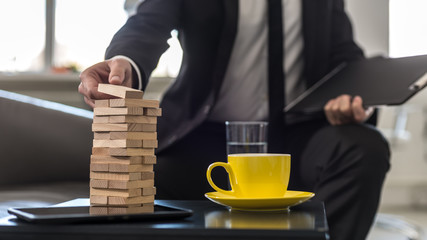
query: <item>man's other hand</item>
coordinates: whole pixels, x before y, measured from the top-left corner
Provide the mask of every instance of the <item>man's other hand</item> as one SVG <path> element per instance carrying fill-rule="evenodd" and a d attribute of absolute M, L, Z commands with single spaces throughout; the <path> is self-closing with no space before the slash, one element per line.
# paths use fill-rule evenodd
<path fill-rule="evenodd" d="M 329 100 L 324 107 L 324 111 L 328 121 L 332 125 L 339 125 L 353 123 L 361 123 L 365 121 L 372 115 L 373 111 L 372 107 L 365 109 L 363 106 L 363 101 L 360 96 L 356 96 L 353 98 L 349 95 L 340 95 L 339 97 Z"/>

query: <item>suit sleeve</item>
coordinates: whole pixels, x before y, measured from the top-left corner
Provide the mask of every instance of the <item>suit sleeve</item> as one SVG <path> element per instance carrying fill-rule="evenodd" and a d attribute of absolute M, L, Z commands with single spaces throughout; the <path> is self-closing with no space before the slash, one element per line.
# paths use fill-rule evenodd
<path fill-rule="evenodd" d="M 331 62 L 334 67 L 341 63 L 345 61 L 351 61 L 365 58 L 362 49 L 355 43 L 354 39 L 352 26 L 349 18 L 344 9 L 344 4 L 343 0 L 334 0 L 333 3 L 332 19 L 331 24 L 332 22 L 331 51 Z"/>
<path fill-rule="evenodd" d="M 141 72 L 142 88 L 144 90 L 148 83 L 149 76 L 156 66 L 162 53 L 168 49 L 167 41 L 171 36 L 170 34 L 173 29 L 178 29 L 180 24 L 181 12 L 181 0 L 146 0 L 140 4 L 135 15 L 129 18 L 125 24 L 114 36 L 109 46 L 106 51 L 105 58 L 108 59 L 117 55 L 121 55 L 131 58 L 137 65 Z"/>

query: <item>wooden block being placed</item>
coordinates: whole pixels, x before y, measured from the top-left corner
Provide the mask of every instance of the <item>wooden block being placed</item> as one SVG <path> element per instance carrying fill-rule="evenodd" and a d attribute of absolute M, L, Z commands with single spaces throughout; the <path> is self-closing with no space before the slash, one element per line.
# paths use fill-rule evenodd
<path fill-rule="evenodd" d="M 160 116 L 162 115 L 162 111 L 161 108 L 144 108 L 143 111 L 143 115 L 146 116 Z"/>
<path fill-rule="evenodd" d="M 100 92 L 114 96 L 121 98 L 141 99 L 143 98 L 143 91 L 138 90 L 118 85 L 108 84 L 99 84 L 98 87 L 98 92 Z"/>
<path fill-rule="evenodd" d="M 156 124 L 135 123 L 96 123 L 92 124 L 92 131 L 95 132 L 119 131 L 138 132 L 155 132 L 156 130 Z"/>
<path fill-rule="evenodd" d="M 114 156 L 141 156 L 154 155 L 155 151 L 155 149 L 153 148 L 108 148 L 109 150 L 109 155 Z"/>
<path fill-rule="evenodd" d="M 143 141 L 141 140 L 131 140 L 127 139 L 111 140 L 95 140 L 97 139 L 93 140 L 93 147 L 116 147 L 120 148 L 133 147 L 143 147 Z M 156 141 L 154 140 L 148 140 L 151 141 Z M 148 146 L 148 142 L 146 145 Z"/>
<path fill-rule="evenodd" d="M 153 176 L 151 179 L 139 180 L 130 181 L 124 180 L 109 180 L 91 179 L 90 182 L 90 187 L 94 188 L 109 189 L 128 189 L 143 188 L 147 188 L 154 187 L 154 173 L 153 171 Z"/>
<path fill-rule="evenodd" d="M 105 172 L 116 173 L 114 172 L 121 173 L 142 172 L 153 171 L 153 165 L 151 164 L 141 164 L 131 165 L 127 164 L 97 163 L 91 163 L 90 166 L 90 170 L 94 172 Z"/>
<path fill-rule="evenodd" d="M 144 172 L 124 173 L 119 173 L 99 172 L 95 172 L 91 171 L 90 173 L 90 177 L 91 179 L 110 180 L 142 180 L 142 174 L 144 174 Z"/>
<path fill-rule="evenodd" d="M 157 122 L 157 117 L 141 116 L 123 115 L 125 116 L 110 116 L 108 120 L 109 123 L 143 123 L 156 124 Z"/>
<path fill-rule="evenodd" d="M 110 133 L 109 134 L 109 138 L 113 140 L 116 139 L 157 139 L 157 132 L 112 132 Z"/>
<path fill-rule="evenodd" d="M 94 110 L 93 111 L 95 116 L 102 116 L 121 115 L 143 115 L 143 108 L 137 107 L 116 108 L 103 107 L 99 107 L 101 108 L 94 108 Z M 154 116 L 152 115 L 146 115 L 149 116 Z"/>
<path fill-rule="evenodd" d="M 110 99 L 109 102 L 109 106 L 112 107 L 140 107 L 155 108 L 159 108 L 159 101 L 157 100 L 137 99 Z"/>
<path fill-rule="evenodd" d="M 117 207 L 97 206 L 90 206 L 90 215 L 106 215 L 127 214 L 133 214 L 146 213 L 150 213 L 154 212 L 154 204 L 148 203 L 146 204 L 141 205 L 143 206 L 127 207 Z"/>
<path fill-rule="evenodd" d="M 95 108 L 102 107 L 109 107 L 109 99 L 104 99 L 106 100 L 95 100 Z"/>
<path fill-rule="evenodd" d="M 109 156 L 95 155 L 91 155 L 91 163 L 100 163 L 125 164 L 129 165 L 142 164 L 155 164 L 157 159 L 153 155 L 154 159 L 150 156 L 134 156 L 130 157 L 126 156 Z"/>
<path fill-rule="evenodd" d="M 142 196 L 142 189 L 138 188 L 132 189 L 122 189 L 124 190 L 118 189 L 104 189 L 90 188 L 90 195 L 93 196 L 93 195 L 100 196 L 110 196 L 127 197 L 131 197 Z"/>
<path fill-rule="evenodd" d="M 93 119 L 93 123 L 109 123 L 109 116 L 94 116 Z"/>

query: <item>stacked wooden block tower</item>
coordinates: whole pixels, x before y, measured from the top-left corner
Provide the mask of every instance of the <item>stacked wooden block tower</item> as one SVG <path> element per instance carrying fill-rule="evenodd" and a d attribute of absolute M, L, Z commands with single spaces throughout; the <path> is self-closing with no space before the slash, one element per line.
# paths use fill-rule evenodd
<path fill-rule="evenodd" d="M 90 168 L 90 214 L 116 214 L 150 212 L 154 211 L 154 199 L 156 191 L 154 184 L 154 175 L 153 166 L 156 162 L 155 149 L 158 145 L 157 138 L 157 117 L 162 115 L 158 100 L 143 100 L 143 92 L 138 90 L 121 86 L 106 84 L 99 84 L 98 91 L 118 98 L 95 101 L 94 115 L 92 129 L 94 136 Z"/>

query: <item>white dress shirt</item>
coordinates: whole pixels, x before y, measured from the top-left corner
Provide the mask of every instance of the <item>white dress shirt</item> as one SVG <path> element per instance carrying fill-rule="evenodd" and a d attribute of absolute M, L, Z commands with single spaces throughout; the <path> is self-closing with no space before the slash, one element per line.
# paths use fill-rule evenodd
<path fill-rule="evenodd" d="M 216 122 L 231 121 L 268 120 L 268 74 L 267 70 L 268 52 L 268 16 L 267 1 L 253 0 L 239 0 L 239 12 L 237 34 L 229 63 L 217 101 L 208 119 Z M 301 0 L 282 0 L 283 13 L 284 51 L 284 70 L 286 78 L 286 99 L 285 104 L 299 95 L 305 88 L 302 78 L 303 64 L 302 9 Z"/>
<path fill-rule="evenodd" d="M 209 120 L 218 122 L 231 121 L 256 121 L 268 119 L 268 75 L 267 70 L 268 50 L 268 25 L 267 0 L 239 0 L 239 10 L 237 34 L 226 73 L 221 88 L 218 99 L 209 116 Z M 302 79 L 303 58 L 302 15 L 302 0 L 282 0 L 283 13 L 284 51 L 284 65 L 283 67 L 286 78 L 285 84 L 286 94 L 285 104 L 296 98 L 306 88 Z M 137 65 L 129 58 L 125 56 L 116 56 L 113 58 L 122 58 L 128 60 L 137 73 L 139 84 L 139 89 L 142 89 L 141 73 Z"/>

